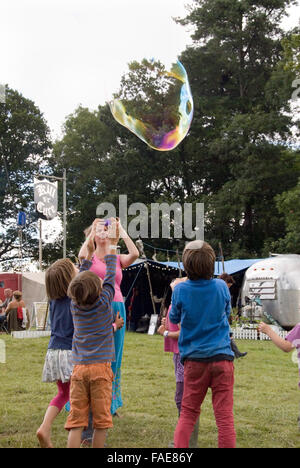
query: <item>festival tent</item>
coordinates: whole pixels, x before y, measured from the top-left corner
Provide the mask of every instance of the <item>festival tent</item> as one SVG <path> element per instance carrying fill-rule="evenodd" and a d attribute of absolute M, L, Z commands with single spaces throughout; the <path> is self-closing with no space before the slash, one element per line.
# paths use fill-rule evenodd
<path fill-rule="evenodd" d="M 29 312 L 32 318 L 34 314 L 34 302 L 48 302 L 46 291 L 45 282 L 45 272 L 23 272 L 22 275 L 22 287 L 23 299 Z"/>
<path fill-rule="evenodd" d="M 261 259 L 232 259 L 234 260 L 229 260 L 224 262 L 225 272 L 231 275 L 233 275 L 242 271 L 244 271 L 257 262 L 261 261 Z M 223 273 L 222 262 L 218 261 L 217 261 L 215 265 L 215 276 L 218 276 Z"/>
<path fill-rule="evenodd" d="M 239 272 L 246 270 L 255 263 L 263 259 L 234 259 L 232 260 L 224 261 L 224 271 L 229 274 L 233 275 Z M 215 276 L 220 276 L 223 272 L 223 267 L 221 261 L 215 261 Z M 179 268 L 178 262 L 162 262 L 162 264 L 169 266 L 173 268 Z M 180 264 L 180 269 L 184 270 L 182 262 Z"/>
<path fill-rule="evenodd" d="M 124 270 L 121 287 L 124 298 L 127 315 L 127 328 L 133 331 L 147 332 L 151 314 L 161 314 L 164 308 L 170 304 L 171 296 L 171 290 L 169 286 L 172 280 L 180 276 L 185 276 L 184 268 L 182 263 L 174 262 L 157 262 L 147 259 L 140 259 Z M 231 289 L 232 301 L 234 307 L 238 300 L 240 290 L 245 272 L 249 267 L 261 259 L 236 259 L 224 261 L 224 268 L 225 272 L 233 276 L 236 283 Z M 215 265 L 215 275 L 216 277 L 223 273 L 223 263 L 218 260 Z"/>
<path fill-rule="evenodd" d="M 185 273 L 178 269 L 178 265 L 174 266 L 161 263 L 146 259 L 140 259 L 129 267 L 123 270 L 123 279 L 121 285 L 122 293 L 124 298 L 127 315 L 127 328 L 133 331 L 138 331 L 147 332 L 151 314 L 160 314 L 166 306 L 170 303 L 171 295 L 171 290 L 169 286 L 172 280 L 176 278 L 181 274 Z"/>

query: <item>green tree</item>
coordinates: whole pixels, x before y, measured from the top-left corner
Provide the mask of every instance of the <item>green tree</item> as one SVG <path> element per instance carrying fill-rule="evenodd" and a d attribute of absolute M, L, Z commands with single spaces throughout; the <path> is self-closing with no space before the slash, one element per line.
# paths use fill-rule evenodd
<path fill-rule="evenodd" d="M 6 86 L 5 102 L 0 104 L 0 156 L 1 160 L 0 173 L 0 232 L 1 236 L 0 251 L 1 260 L 13 259 L 18 254 L 16 250 L 19 246 L 16 220 L 18 211 L 25 210 L 29 222 L 24 237 L 26 242 L 24 246 L 26 255 L 32 255 L 36 252 L 37 243 L 35 239 L 36 233 L 36 226 L 33 222 L 34 216 L 33 189 L 33 177 L 47 161 L 51 145 L 48 126 L 41 112 L 32 101 L 24 97 L 18 92 Z"/>
<path fill-rule="evenodd" d="M 271 245 L 271 249 L 279 253 L 293 253 L 300 254 L 300 206 L 299 202 L 300 198 L 300 177 L 298 183 L 294 188 L 277 196 L 276 200 L 279 213 L 283 216 L 286 226 L 286 233 L 284 237 L 279 239 Z"/>
<path fill-rule="evenodd" d="M 284 38 L 282 42 L 284 53 L 285 69 L 293 71 L 298 75 L 300 74 L 300 35 L 299 28 L 295 29 L 288 37 Z"/>
<path fill-rule="evenodd" d="M 94 218 L 97 205 L 106 200 L 117 206 L 119 194 L 128 194 L 128 204 L 139 201 L 149 206 L 151 202 L 204 202 L 206 210 L 206 238 L 217 250 L 220 240 L 226 257 L 262 255 L 270 243 L 286 235 L 286 222 L 279 214 L 274 197 L 295 187 L 298 177 L 295 151 L 288 149 L 286 142 L 291 136 L 290 100 L 294 71 L 284 69 L 284 55 L 282 41 L 285 35 L 280 28 L 280 22 L 292 1 L 277 0 L 243 1 L 233 0 L 195 0 L 186 18 L 178 21 L 182 24 L 194 27 L 194 44 L 182 53 L 180 59 L 188 72 L 195 104 L 195 114 L 189 134 L 175 150 L 162 153 L 151 149 L 125 128 L 115 122 L 107 106 L 100 107 L 94 113 L 80 107 L 66 122 L 64 138 L 55 145 L 53 164 L 55 170 L 66 166 L 68 173 L 68 245 L 75 255 L 83 238 L 82 231 Z M 160 94 L 162 84 L 145 73 L 146 61 L 130 63 L 130 74 L 121 80 L 120 97 L 130 103 L 133 96 L 137 96 L 139 110 L 149 107 L 150 102 Z M 150 242 L 162 248 L 177 248 L 170 239 Z M 147 96 L 143 106 L 140 99 Z M 162 102 L 155 102 L 158 110 Z"/>
<path fill-rule="evenodd" d="M 215 245 L 221 240 L 226 256 L 250 256 L 263 254 L 266 239 L 275 239 L 282 235 L 285 229 L 284 223 L 278 224 L 278 214 L 274 197 L 295 185 L 297 179 L 294 151 L 288 151 L 285 143 L 291 136 L 292 119 L 288 114 L 290 107 L 291 86 L 294 74 L 283 69 L 283 52 L 281 42 L 284 36 L 279 25 L 291 1 L 194 0 L 187 17 L 178 21 L 182 24 L 194 26 L 194 44 L 182 53 L 181 59 L 188 70 L 193 94 L 195 99 L 195 116 L 191 131 L 189 146 L 194 153 L 193 162 L 194 184 L 199 187 L 197 195 L 205 202 L 207 217 L 207 239 Z"/>

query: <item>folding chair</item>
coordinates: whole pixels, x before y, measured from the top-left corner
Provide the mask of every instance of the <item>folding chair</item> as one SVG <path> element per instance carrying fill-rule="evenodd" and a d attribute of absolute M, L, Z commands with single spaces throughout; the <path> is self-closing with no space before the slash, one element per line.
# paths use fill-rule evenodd
<path fill-rule="evenodd" d="M 9 332 L 7 326 L 7 321 L 5 318 L 5 322 L 4 320 L 0 325 L 0 332 L 5 332 L 3 333 L 9 334 Z"/>

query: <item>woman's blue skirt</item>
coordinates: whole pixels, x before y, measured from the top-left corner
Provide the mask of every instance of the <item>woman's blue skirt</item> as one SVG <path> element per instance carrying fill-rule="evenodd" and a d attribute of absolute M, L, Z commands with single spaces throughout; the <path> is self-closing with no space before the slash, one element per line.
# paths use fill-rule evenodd
<path fill-rule="evenodd" d="M 115 361 L 111 365 L 114 376 L 113 384 L 112 389 L 112 398 L 111 413 L 114 414 L 119 408 L 123 406 L 121 391 L 121 368 L 123 352 L 125 334 L 126 326 L 126 311 L 125 306 L 123 302 L 112 302 L 112 310 L 115 317 L 119 311 L 120 316 L 124 321 L 124 325 L 121 329 L 117 330 L 114 336 L 115 350 Z"/>

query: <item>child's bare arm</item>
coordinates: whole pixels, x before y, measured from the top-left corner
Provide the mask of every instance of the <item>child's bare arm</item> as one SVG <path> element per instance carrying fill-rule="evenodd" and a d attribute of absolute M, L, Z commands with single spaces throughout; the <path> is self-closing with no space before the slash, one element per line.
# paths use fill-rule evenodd
<path fill-rule="evenodd" d="M 168 331 L 168 337 L 171 338 L 179 340 L 180 330 L 180 324 L 178 324 L 179 330 L 177 331 L 169 331 L 167 327 L 166 326 L 166 322 L 164 318 L 162 322 L 162 323 L 159 328 L 158 327 L 157 333 L 163 336 L 164 332 L 167 331 Z"/>
<path fill-rule="evenodd" d="M 120 315 L 119 311 L 118 311 L 116 316 L 115 319 L 113 326 L 114 328 L 114 332 L 115 332 L 120 329 L 124 326 L 124 320 Z"/>
<path fill-rule="evenodd" d="M 259 331 L 266 334 L 273 342 L 278 348 L 285 352 L 289 352 L 293 351 L 294 348 L 290 342 L 282 338 L 268 325 L 263 322 L 261 322 L 258 327 Z"/>
<path fill-rule="evenodd" d="M 108 300 L 112 301 L 115 293 L 115 285 L 116 265 L 117 259 L 116 252 L 116 248 L 118 243 L 119 237 L 119 226 L 118 222 L 114 218 L 110 218 L 111 223 L 108 227 L 108 231 L 110 240 L 110 255 L 105 256 L 106 268 L 106 274 L 103 283 L 103 287 L 101 295 L 107 295 Z"/>

